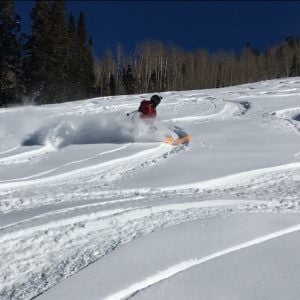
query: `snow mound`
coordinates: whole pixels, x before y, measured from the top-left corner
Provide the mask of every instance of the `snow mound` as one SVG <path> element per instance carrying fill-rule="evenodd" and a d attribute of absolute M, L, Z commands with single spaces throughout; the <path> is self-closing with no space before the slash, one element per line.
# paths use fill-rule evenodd
<path fill-rule="evenodd" d="M 274 111 L 270 114 L 273 116 L 286 122 L 288 122 L 287 123 L 289 127 L 292 126 L 292 128 L 298 132 L 300 131 L 300 124 L 299 126 L 300 118 L 300 107 L 293 107 L 295 108 L 281 109 L 283 110 Z"/>

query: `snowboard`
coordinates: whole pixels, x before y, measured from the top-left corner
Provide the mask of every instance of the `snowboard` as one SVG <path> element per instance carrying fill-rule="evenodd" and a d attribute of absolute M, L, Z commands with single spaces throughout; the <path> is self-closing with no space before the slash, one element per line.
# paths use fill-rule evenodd
<path fill-rule="evenodd" d="M 168 137 L 164 140 L 164 144 L 165 143 L 173 145 L 182 145 L 180 144 L 188 145 L 191 140 L 191 136 L 188 134 L 181 128 L 177 126 L 173 127 L 175 128 L 172 128 L 173 131 L 176 135 L 176 137 L 169 135 L 171 136 L 166 136 Z"/>

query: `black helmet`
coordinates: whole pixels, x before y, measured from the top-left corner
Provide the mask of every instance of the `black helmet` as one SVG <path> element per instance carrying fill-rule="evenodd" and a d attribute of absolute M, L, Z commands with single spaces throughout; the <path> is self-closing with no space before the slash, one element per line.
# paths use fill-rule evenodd
<path fill-rule="evenodd" d="M 151 101 L 155 107 L 159 105 L 161 101 L 162 97 L 158 95 L 154 95 L 151 97 Z"/>

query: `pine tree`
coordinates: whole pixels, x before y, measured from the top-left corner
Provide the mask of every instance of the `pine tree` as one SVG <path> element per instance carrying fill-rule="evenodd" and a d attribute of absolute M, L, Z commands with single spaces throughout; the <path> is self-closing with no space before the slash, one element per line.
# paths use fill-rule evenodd
<path fill-rule="evenodd" d="M 78 80 L 77 85 L 78 83 L 79 96 L 83 98 L 90 96 L 91 90 L 94 86 L 95 77 L 94 72 L 94 65 L 92 51 L 92 43 L 91 38 L 88 43 L 87 34 L 85 20 L 85 16 L 83 12 L 81 12 L 79 17 L 77 29 L 78 56 L 77 67 Z"/>
<path fill-rule="evenodd" d="M 0 3 L 0 105 L 7 105 L 7 104 L 20 101 L 20 95 L 18 94 L 20 73 L 20 45 L 19 40 L 17 36 L 20 30 L 20 18 L 14 11 L 14 4 L 12 0 L 2 0 Z"/>
<path fill-rule="evenodd" d="M 68 92 L 67 85 L 68 81 L 67 72 L 68 58 L 66 54 L 68 53 L 68 36 L 66 20 L 65 0 L 54 0 L 52 6 L 50 17 L 51 31 L 51 46 L 50 50 L 51 56 L 49 74 L 48 72 L 49 80 L 49 95 L 53 102 L 61 102 L 67 100 Z"/>
<path fill-rule="evenodd" d="M 110 76 L 109 87 L 110 91 L 110 95 L 112 95 L 112 96 L 116 95 L 116 82 L 115 77 L 112 73 Z"/>
<path fill-rule="evenodd" d="M 155 92 L 157 89 L 157 78 L 155 70 L 153 70 L 149 79 L 149 83 L 147 92 Z"/>
<path fill-rule="evenodd" d="M 65 2 L 60 0 L 51 1 L 37 0 L 36 4 L 31 15 L 33 24 L 32 27 L 32 33 L 27 44 L 28 57 L 26 59 L 26 72 L 28 80 L 28 93 L 34 97 L 37 103 L 52 103 L 89 97 L 91 93 L 91 89 L 94 85 L 94 64 L 92 52 L 92 42 L 87 43 L 87 35 L 85 25 L 85 21 L 83 13 L 80 14 L 77 28 L 76 30 L 74 16 L 70 14 L 68 26 L 66 22 Z"/>
<path fill-rule="evenodd" d="M 26 72 L 28 75 L 28 94 L 34 98 L 36 102 L 40 104 L 45 103 L 50 103 L 61 102 L 67 99 L 68 94 L 67 89 L 67 65 L 68 39 L 66 22 L 65 1 L 61 0 L 48 1 L 42 0 L 37 0 L 31 14 L 32 22 L 32 32 L 27 45 L 28 55 L 26 67 Z"/>
<path fill-rule="evenodd" d="M 103 73 L 101 74 L 97 90 L 99 91 L 97 91 L 99 95 L 100 96 L 109 96 L 110 94 L 109 79 L 106 75 L 105 72 L 101 72 Z"/>
<path fill-rule="evenodd" d="M 50 50 L 51 48 L 51 42 L 50 36 L 51 32 L 50 13 L 50 5 L 49 1 L 41 0 L 37 0 L 31 13 L 32 25 L 32 32 L 28 39 L 26 46 L 27 55 L 25 58 L 25 77 L 27 81 L 27 95 L 38 103 L 46 103 L 50 99 L 47 96 L 49 89 L 48 83 L 50 79 L 49 75 L 51 56 Z"/>
<path fill-rule="evenodd" d="M 85 23 L 85 17 L 83 13 L 81 11 L 79 18 L 77 28 L 77 44 L 78 48 L 77 57 L 77 67 L 76 65 L 77 81 L 78 95 L 80 98 L 84 98 L 86 96 L 87 92 L 85 73 L 86 63 L 85 51 L 87 42 L 87 37 Z"/>
<path fill-rule="evenodd" d="M 290 67 L 289 68 L 290 72 L 289 72 L 288 76 L 298 76 L 299 74 L 299 59 L 297 55 L 296 56 L 297 50 L 298 48 L 299 50 L 300 43 L 299 38 L 292 36 L 290 37 L 286 37 L 285 40 L 286 43 L 288 48 L 289 56 L 289 63 Z"/>
<path fill-rule="evenodd" d="M 94 67 L 93 50 L 93 44 L 91 36 L 89 39 L 88 47 L 86 51 L 87 59 L 86 73 L 87 81 L 88 94 L 87 95 L 88 97 L 95 94 L 95 74 Z"/>
<path fill-rule="evenodd" d="M 124 67 L 122 73 L 122 81 L 124 88 L 125 95 L 126 94 L 134 94 L 136 90 L 136 81 L 133 75 L 132 70 L 130 65 L 128 65 L 126 72 Z"/>
<path fill-rule="evenodd" d="M 78 86 L 77 84 L 79 80 L 78 78 L 79 72 L 76 72 L 78 63 L 78 49 L 75 22 L 73 14 L 71 13 L 68 23 L 68 42 L 67 67 L 67 71 L 68 85 L 67 83 L 68 91 L 68 99 L 70 100 L 74 100 L 78 98 Z"/>
<path fill-rule="evenodd" d="M 300 74 L 300 65 L 298 57 L 294 53 L 292 60 L 291 71 L 290 76 L 299 76 Z"/>

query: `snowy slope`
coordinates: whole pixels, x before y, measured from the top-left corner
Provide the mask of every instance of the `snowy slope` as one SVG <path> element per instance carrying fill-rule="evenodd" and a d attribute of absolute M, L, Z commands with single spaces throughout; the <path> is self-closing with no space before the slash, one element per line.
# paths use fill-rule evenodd
<path fill-rule="evenodd" d="M 136 109 L 140 101 L 150 95 L 106 97 L 54 105 L 0 109 L 0 299 L 30 299 L 38 295 L 37 299 L 121 299 L 131 297 L 139 299 L 280 299 L 297 299 L 300 294 L 299 276 L 300 214 L 300 78 L 289 78 L 220 89 L 162 93 L 163 99 L 158 109 L 158 120 L 153 124 L 141 121 L 137 116 L 127 117 L 126 113 Z M 161 142 L 174 124 L 181 127 L 193 136 L 189 146 L 172 146 Z"/>

